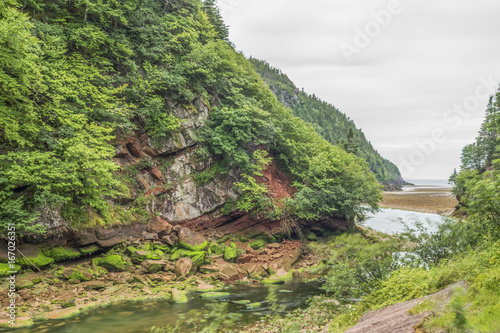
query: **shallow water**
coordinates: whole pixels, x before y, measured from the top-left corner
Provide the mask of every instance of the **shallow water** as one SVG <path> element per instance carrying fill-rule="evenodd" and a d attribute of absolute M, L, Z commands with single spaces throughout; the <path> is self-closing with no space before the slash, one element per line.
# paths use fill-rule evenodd
<path fill-rule="evenodd" d="M 443 223 L 445 218 L 439 215 L 394 209 L 380 209 L 380 211 L 374 214 L 369 214 L 365 220 L 359 223 L 361 225 L 383 233 L 392 234 L 400 233 L 405 231 L 404 225 L 400 222 L 405 222 L 408 226 L 413 227 L 416 222 L 420 222 L 429 231 L 436 231 L 439 224 Z"/>
<path fill-rule="evenodd" d="M 169 325 L 173 327 L 180 323 L 182 327 L 174 332 L 200 332 L 209 325 L 214 326 L 232 319 L 240 327 L 254 322 L 267 315 L 290 311 L 307 306 L 307 301 L 310 297 L 323 294 L 323 290 L 319 289 L 322 284 L 318 281 L 306 283 L 297 278 L 285 284 L 275 286 L 253 285 L 237 285 L 228 287 L 226 291 L 232 295 L 216 300 L 203 300 L 198 293 L 188 294 L 189 302 L 185 304 L 174 304 L 163 300 L 131 302 L 126 302 L 92 310 L 71 319 L 61 320 L 52 320 L 38 324 L 28 329 L 17 330 L 14 332 L 61 333 L 143 333 L 150 332 L 152 326 L 162 327 Z M 253 303 L 258 302 L 262 305 L 251 310 L 245 305 L 234 304 L 239 300 L 248 300 Z"/>

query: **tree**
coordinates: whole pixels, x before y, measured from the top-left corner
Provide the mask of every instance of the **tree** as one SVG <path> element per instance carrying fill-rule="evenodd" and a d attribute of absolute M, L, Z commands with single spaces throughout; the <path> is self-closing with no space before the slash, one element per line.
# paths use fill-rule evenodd
<path fill-rule="evenodd" d="M 229 42 L 229 31 L 228 27 L 224 22 L 222 16 L 218 7 L 217 8 L 216 0 L 205 0 L 203 3 L 204 11 L 208 14 L 210 21 L 218 33 L 218 38 Z"/>
<path fill-rule="evenodd" d="M 357 155 L 357 154 L 359 150 L 359 141 L 355 136 L 355 131 L 353 127 L 349 127 L 349 129 L 347 135 L 347 139 L 340 145 L 342 149 L 344 149 L 346 152 L 351 153 Z"/>

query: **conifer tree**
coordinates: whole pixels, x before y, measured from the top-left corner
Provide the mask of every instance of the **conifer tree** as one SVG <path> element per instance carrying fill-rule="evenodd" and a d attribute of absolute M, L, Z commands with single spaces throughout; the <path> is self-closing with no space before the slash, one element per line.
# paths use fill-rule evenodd
<path fill-rule="evenodd" d="M 229 31 L 228 27 L 224 22 L 222 16 L 218 7 L 217 8 L 216 0 L 204 0 L 204 11 L 208 14 L 210 21 L 215 28 L 218 33 L 218 37 L 223 40 L 228 41 L 229 35 Z"/>

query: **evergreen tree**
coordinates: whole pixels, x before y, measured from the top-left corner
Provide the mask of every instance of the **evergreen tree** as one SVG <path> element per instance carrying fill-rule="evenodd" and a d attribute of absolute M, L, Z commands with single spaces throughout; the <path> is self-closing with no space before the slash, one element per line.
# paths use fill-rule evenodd
<path fill-rule="evenodd" d="M 218 34 L 218 38 L 223 39 L 221 40 L 229 41 L 229 31 L 228 27 L 224 22 L 222 16 L 218 7 L 215 0 L 205 0 L 203 4 L 205 12 L 206 12 L 211 22 Z"/>
<path fill-rule="evenodd" d="M 354 154 L 357 154 L 359 150 L 359 141 L 355 136 L 355 131 L 353 127 L 350 127 L 347 134 L 347 139 L 341 144 L 341 148 L 345 150 L 346 152 Z"/>

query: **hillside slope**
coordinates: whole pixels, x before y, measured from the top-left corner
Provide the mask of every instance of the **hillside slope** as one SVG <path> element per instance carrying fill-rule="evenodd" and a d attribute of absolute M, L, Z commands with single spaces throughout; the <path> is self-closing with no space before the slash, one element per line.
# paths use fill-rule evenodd
<path fill-rule="evenodd" d="M 314 95 L 310 95 L 303 91 L 300 91 L 290 79 L 279 69 L 273 67 L 266 62 L 251 57 L 249 61 L 253 64 L 255 69 L 277 97 L 280 102 L 293 110 L 293 114 L 307 122 L 312 124 L 318 133 L 331 143 L 343 147 L 348 147 L 356 153 L 356 155 L 366 160 L 379 181 L 383 183 L 393 181 L 402 180 L 400 172 L 396 165 L 381 156 L 366 138 L 362 130 L 356 128 L 354 121 L 350 119 L 347 115 L 341 112 L 334 106 L 321 100 Z M 348 134 L 351 128 L 352 134 Z"/>
<path fill-rule="evenodd" d="M 362 159 L 333 146 L 316 133 L 313 127 L 293 115 L 291 110 L 280 103 L 254 70 L 252 65 L 227 42 L 227 31 L 213 3 L 196 0 L 129 0 L 123 1 L 103 0 L 98 7 L 87 1 L 80 2 L 57 0 L 9 0 L 0 5 L 0 229 L 7 229 L 10 223 L 15 224 L 19 234 L 32 231 L 101 228 L 142 223 L 157 215 L 170 222 L 208 228 L 223 224 L 247 214 L 268 221 L 279 221 L 293 216 L 310 221 L 325 217 L 337 217 L 351 221 L 364 211 L 366 202 L 374 210 L 381 196 L 375 178 Z M 286 186 L 274 184 L 271 175 L 287 182 Z M 294 188 L 283 193 L 274 193 L 275 188 L 290 188 L 293 183 Z"/>

